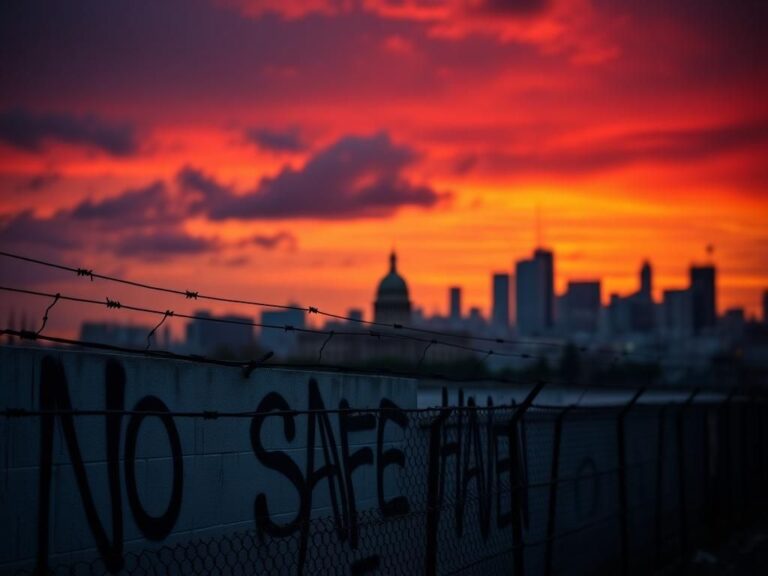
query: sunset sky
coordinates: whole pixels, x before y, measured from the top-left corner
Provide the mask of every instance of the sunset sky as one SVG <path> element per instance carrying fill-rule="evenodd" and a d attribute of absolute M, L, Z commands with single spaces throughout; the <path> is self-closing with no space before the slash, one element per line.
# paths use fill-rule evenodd
<path fill-rule="evenodd" d="M 512 271 L 515 261 L 530 254 L 538 240 L 554 250 L 558 292 L 571 280 L 602 278 L 604 297 L 634 291 L 643 258 L 654 265 L 656 298 L 664 288 L 685 288 L 689 264 L 707 260 L 707 244 L 718 267 L 718 309 L 740 306 L 756 316 L 768 279 L 768 3 L 743 0 L 608 1 L 602 0 L 411 0 L 307 1 L 189 0 L 37 2 L 4 3 L 0 25 L 0 241 L 1 249 L 183 289 L 285 303 L 293 301 L 342 313 L 350 307 L 363 308 L 369 318 L 377 281 L 387 270 L 387 253 L 395 246 L 414 301 L 428 313 L 447 311 L 447 286 L 463 285 L 466 305 L 489 309 L 491 272 Z M 1 284 L 191 310 L 193 304 L 163 299 L 1 258 Z M 52 331 L 71 335 L 82 317 L 125 317 L 64 303 L 52 319 Z M 37 324 L 45 302 L 1 295 L 3 324 L 11 306 L 22 306 Z"/>

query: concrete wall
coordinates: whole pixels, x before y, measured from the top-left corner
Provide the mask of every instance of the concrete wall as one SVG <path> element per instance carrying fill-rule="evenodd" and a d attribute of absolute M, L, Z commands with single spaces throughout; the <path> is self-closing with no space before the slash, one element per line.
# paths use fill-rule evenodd
<path fill-rule="evenodd" d="M 85 573 L 162 574 L 508 574 L 514 564 L 516 574 L 562 573 L 617 573 L 622 530 L 630 539 L 625 558 L 641 573 L 652 571 L 656 553 L 663 560 L 722 524 L 724 511 L 753 500 L 756 486 L 768 478 L 768 467 L 756 466 L 768 434 L 767 419 L 746 404 L 723 409 L 724 404 L 642 404 L 625 417 L 620 445 L 616 406 L 585 409 L 532 406 L 521 422 L 514 419 L 515 409 L 499 404 L 521 400 L 520 390 L 502 391 L 476 387 L 449 393 L 449 408 L 418 409 L 415 380 L 260 368 L 247 377 L 239 370 L 179 361 L 36 349 L 0 348 L 0 409 L 28 409 L 36 413 L 0 419 L 0 574 L 51 567 L 66 575 L 79 562 Z M 421 390 L 423 406 L 438 405 L 435 391 Z M 622 499 L 620 469 L 626 472 Z M 759 440 L 748 450 L 746 437 Z"/>
<path fill-rule="evenodd" d="M 255 436 L 252 418 L 146 417 L 131 415 L 35 416 L 0 420 L 0 572 L 33 567 L 38 559 L 54 566 L 101 557 L 116 570 L 123 564 L 120 557 L 149 548 L 253 529 L 257 499 L 267 508 L 269 521 L 277 526 L 333 514 L 331 496 L 344 497 L 335 477 L 318 479 L 314 491 L 301 486 L 311 461 L 316 469 L 343 456 L 338 413 L 323 417 L 300 414 L 285 422 L 281 416 L 265 417 Z M 179 412 L 272 410 L 281 407 L 299 410 L 326 408 L 338 409 L 345 400 L 352 408 L 378 408 L 383 400 L 403 408 L 415 407 L 416 383 L 404 379 L 260 369 L 246 378 L 240 370 L 185 362 L 79 352 L 0 347 L 0 407 L 38 410 L 45 408 L 87 410 L 117 409 Z M 357 468 L 352 479 L 358 511 L 378 506 L 378 483 L 387 500 L 397 495 L 399 466 L 386 466 L 377 482 L 377 454 L 402 442 L 403 428 L 386 422 L 380 438 L 375 420 L 372 428 L 347 431 L 348 452 L 370 447 L 372 461 Z M 279 450 L 292 459 L 300 476 L 290 481 L 285 462 L 269 462 L 269 454 Z M 315 446 L 313 459 L 307 458 L 309 441 Z M 93 516 L 88 518 L 89 500 L 93 501 Z M 114 538 L 122 530 L 123 547 Z M 45 445 L 45 437 L 53 438 L 49 451 Z M 82 477 L 78 479 L 78 460 L 82 462 Z M 107 424 L 113 422 L 111 439 Z M 171 446 L 175 435 L 179 446 Z M 322 453 L 329 446 L 334 453 Z"/>

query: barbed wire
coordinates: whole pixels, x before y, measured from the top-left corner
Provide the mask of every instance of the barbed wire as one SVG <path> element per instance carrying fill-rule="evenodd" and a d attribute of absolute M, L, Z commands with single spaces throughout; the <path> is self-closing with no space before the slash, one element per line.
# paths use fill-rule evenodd
<path fill-rule="evenodd" d="M 283 331 L 291 331 L 322 336 L 326 338 L 319 351 L 319 358 L 322 359 L 322 352 L 332 337 L 337 336 L 348 337 L 373 338 L 377 339 L 386 338 L 404 341 L 410 341 L 428 345 L 439 345 L 476 354 L 481 354 L 487 357 L 494 356 L 512 358 L 540 360 L 546 360 L 546 357 L 522 352 L 504 352 L 493 349 L 479 348 L 458 343 L 420 337 L 411 335 L 377 331 L 343 331 L 301 327 L 288 324 L 278 325 L 229 318 L 180 313 L 170 310 L 163 310 L 125 304 L 118 300 L 108 297 L 103 301 L 87 298 L 63 295 L 59 292 L 55 294 L 22 288 L 4 286 L 0 286 L 0 291 L 4 291 L 91 305 L 104 306 L 108 309 L 119 310 L 125 310 L 142 313 L 163 316 L 163 321 L 169 317 L 177 317 L 196 321 L 228 324 Z M 162 322 L 148 334 L 148 344 L 151 336 Z"/>
<path fill-rule="evenodd" d="M 74 267 L 0 250 L 0 256 L 74 273 L 79 277 L 87 277 L 92 281 L 98 279 L 154 291 L 181 296 L 186 299 L 203 300 L 284 310 L 299 311 L 349 323 L 375 327 L 398 331 L 405 331 L 446 338 L 457 338 L 513 346 L 549 347 L 558 349 L 573 347 L 578 351 L 611 356 L 614 360 L 631 357 L 648 362 L 660 362 L 659 357 L 626 350 L 619 351 L 596 348 L 565 342 L 535 339 L 494 337 L 459 333 L 415 326 L 403 323 L 388 323 L 329 312 L 314 306 L 285 305 L 261 301 L 233 298 L 200 293 L 200 291 L 184 290 L 121 278 L 116 276 L 97 273 L 88 268 Z M 533 354 L 524 354 L 523 358 L 538 358 Z M 426 344 L 431 340 L 422 339 Z M 490 355 L 500 355 L 495 351 Z M 446 344 L 438 340 L 438 344 Z"/>
<path fill-rule="evenodd" d="M 198 321 L 284 331 L 317 335 L 325 338 L 318 351 L 318 360 L 322 360 L 323 351 L 334 336 L 362 338 L 366 339 L 371 338 L 381 341 L 382 338 L 419 343 L 424 345 L 418 365 L 423 365 L 426 353 L 432 346 L 438 345 L 478 355 L 485 361 L 494 356 L 504 358 L 513 358 L 543 362 L 549 362 L 549 356 L 523 352 L 500 351 L 493 348 L 487 349 L 457 343 L 405 334 L 385 331 L 350 331 L 302 327 L 289 324 L 268 324 L 241 319 L 180 313 L 169 309 L 163 310 L 125 304 L 119 300 L 106 297 L 104 301 L 74 296 L 63 295 L 59 292 L 51 293 L 16 287 L 0 286 L 0 291 L 12 292 L 44 298 L 54 298 L 53 302 L 46 310 L 41 327 L 37 334 L 41 333 L 48 320 L 48 313 L 59 300 L 91 305 L 103 306 L 111 310 L 125 310 L 154 315 L 163 317 L 158 324 L 151 329 L 147 336 L 147 349 L 150 348 L 152 337 L 169 317 L 176 317 Z M 665 363 L 665 366 L 689 370 L 701 369 L 700 367 L 681 363 Z M 610 366 L 615 367 L 618 357 L 612 357 Z M 466 336 L 466 340 L 473 340 L 472 336 Z"/>

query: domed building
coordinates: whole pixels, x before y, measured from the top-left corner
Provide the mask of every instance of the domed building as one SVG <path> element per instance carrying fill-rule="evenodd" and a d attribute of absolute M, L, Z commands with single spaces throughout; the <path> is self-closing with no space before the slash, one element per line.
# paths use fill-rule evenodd
<path fill-rule="evenodd" d="M 381 279 L 374 304 L 374 321 L 390 324 L 409 324 L 411 319 L 411 303 L 409 299 L 408 287 L 404 279 L 397 273 L 397 257 L 394 251 L 390 254 L 390 272 Z"/>

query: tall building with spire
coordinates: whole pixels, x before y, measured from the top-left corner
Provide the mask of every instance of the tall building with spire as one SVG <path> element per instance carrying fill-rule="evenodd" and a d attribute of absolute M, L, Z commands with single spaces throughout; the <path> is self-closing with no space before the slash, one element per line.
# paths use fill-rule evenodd
<path fill-rule="evenodd" d="M 381 279 L 374 304 L 374 321 L 390 324 L 408 324 L 411 320 L 411 304 L 408 289 L 406 282 L 397 270 L 397 255 L 393 250 L 390 256 L 390 269 L 388 274 Z"/>
<path fill-rule="evenodd" d="M 643 263 L 640 274 L 640 294 L 647 299 L 652 299 L 652 269 L 650 263 L 646 259 Z"/>
<path fill-rule="evenodd" d="M 693 313 L 693 327 L 696 334 L 700 333 L 705 329 L 714 327 L 717 321 L 716 300 L 716 270 L 714 265 L 709 265 L 697 266 L 693 265 L 690 269 L 690 285 Z"/>
<path fill-rule="evenodd" d="M 614 334 L 637 333 L 650 333 L 656 329 L 655 320 L 655 304 L 653 298 L 653 275 L 651 263 L 646 260 L 641 266 L 639 276 L 639 290 L 627 296 L 611 295 L 610 304 L 608 308 L 608 314 L 610 326 Z M 680 298 L 675 295 L 669 295 L 677 307 Z"/>

